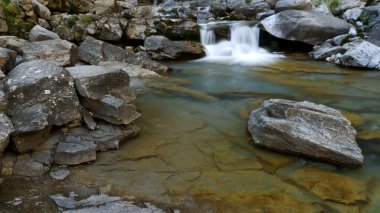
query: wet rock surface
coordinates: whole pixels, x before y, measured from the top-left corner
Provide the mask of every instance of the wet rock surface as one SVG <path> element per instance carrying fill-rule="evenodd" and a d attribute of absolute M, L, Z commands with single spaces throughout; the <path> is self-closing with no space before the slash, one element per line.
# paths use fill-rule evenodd
<path fill-rule="evenodd" d="M 260 24 L 261 28 L 276 37 L 288 40 L 296 41 L 300 41 L 311 45 L 320 44 L 327 40 L 336 36 L 348 33 L 352 25 L 341 19 L 331 16 L 322 14 L 322 13 L 310 11 L 286 10 L 269 17 L 261 21 Z"/>
<path fill-rule="evenodd" d="M 316 159 L 323 160 L 342 165 L 356 167 L 363 165 L 363 155 L 355 140 L 356 132 L 349 121 L 338 111 L 328 107 L 308 102 L 297 102 L 285 100 L 273 99 L 264 102 L 259 109 L 252 112 L 248 121 L 248 128 L 252 136 L 253 142 L 257 145 L 283 152 L 299 154 L 305 155 Z"/>

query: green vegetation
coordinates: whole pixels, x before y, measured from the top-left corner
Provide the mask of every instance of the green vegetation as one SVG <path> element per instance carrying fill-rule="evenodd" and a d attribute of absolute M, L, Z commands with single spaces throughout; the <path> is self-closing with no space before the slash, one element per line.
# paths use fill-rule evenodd
<path fill-rule="evenodd" d="M 75 24 L 78 19 L 78 17 L 74 15 L 68 15 L 70 16 L 66 16 L 64 19 L 64 22 L 67 27 L 72 28 Z"/>
<path fill-rule="evenodd" d="M 94 21 L 94 19 L 92 15 L 90 14 L 84 14 L 80 16 L 80 21 L 84 22 L 82 23 L 86 23 L 88 24 Z"/>
<path fill-rule="evenodd" d="M 371 21 L 373 17 L 368 13 L 364 12 L 360 17 L 360 20 L 363 24 L 368 25 Z"/>
<path fill-rule="evenodd" d="M 32 24 L 27 22 L 23 19 L 22 9 L 17 3 L 13 3 L 9 0 L 1 0 L 0 5 L 1 3 L 2 9 L 3 7 L 4 18 L 8 26 L 9 32 L 12 33 L 26 32 L 29 31 L 32 26 Z"/>
<path fill-rule="evenodd" d="M 316 0 L 316 4 L 318 5 L 325 4 L 327 5 L 330 11 L 334 11 L 339 5 L 340 4 L 340 0 Z"/>

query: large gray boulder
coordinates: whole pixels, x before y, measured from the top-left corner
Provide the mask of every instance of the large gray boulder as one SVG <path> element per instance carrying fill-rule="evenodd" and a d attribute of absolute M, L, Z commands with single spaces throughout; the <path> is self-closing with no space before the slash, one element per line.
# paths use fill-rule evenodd
<path fill-rule="evenodd" d="M 1 70 L 7 73 L 7 72 L 11 70 L 15 67 L 17 54 L 15 51 L 8 49 L 0 47 L 0 70 Z"/>
<path fill-rule="evenodd" d="M 60 66 L 70 66 L 75 64 L 78 60 L 78 49 L 76 45 L 70 42 L 64 40 L 57 39 L 53 40 L 49 40 L 41 41 L 26 43 L 23 49 L 23 56 L 25 61 L 40 60 L 44 60 L 56 63 Z"/>
<path fill-rule="evenodd" d="M 0 112 L 0 153 L 4 151 L 8 144 L 9 143 L 10 135 L 13 131 L 13 126 L 11 121 L 4 113 Z"/>
<path fill-rule="evenodd" d="M 239 6 L 234 8 L 234 10 L 230 13 L 231 18 L 238 20 L 250 20 L 255 19 L 257 14 L 263 12 L 264 12 L 270 9 L 270 5 L 264 2 L 257 2 L 259 3 L 246 4 L 242 4 Z"/>
<path fill-rule="evenodd" d="M 25 44 L 28 43 L 26 40 L 19 38 L 15 36 L 0 36 L 0 47 L 1 47 L 13 50 L 17 52 L 18 54 L 22 54 L 24 47 Z"/>
<path fill-rule="evenodd" d="M 275 10 L 277 13 L 282 11 L 289 10 L 311 10 L 313 6 L 311 0 L 281 0 L 276 3 Z"/>
<path fill-rule="evenodd" d="M 323 14 L 318 12 L 310 11 L 287 10 L 271 16 L 265 19 L 260 22 L 260 27 L 272 35 L 279 38 L 294 41 L 300 41 L 311 45 L 320 44 L 329 39 L 342 34 L 347 34 L 353 26 L 345 21 L 336 17 Z"/>
<path fill-rule="evenodd" d="M 29 40 L 33 42 L 38 41 L 51 40 L 56 39 L 60 39 L 59 35 L 54 32 L 48 30 L 44 28 L 39 25 L 36 25 L 30 30 L 29 35 Z"/>
<path fill-rule="evenodd" d="M 93 65 L 97 65 L 103 61 L 113 61 L 124 62 L 136 65 L 141 67 L 147 69 L 154 71 L 158 73 L 165 73 L 171 70 L 170 68 L 164 65 L 149 59 L 136 55 L 132 52 L 127 51 L 124 49 L 108 43 L 101 41 L 89 36 L 84 40 L 79 47 L 79 58 L 83 61 Z"/>
<path fill-rule="evenodd" d="M 129 103 L 135 100 L 136 97 L 129 87 L 129 75 L 121 69 L 109 67 L 95 66 L 76 66 L 68 69 L 75 81 L 75 85 L 81 100 L 83 106 L 92 113 L 94 117 L 102 119 L 115 124 L 128 124 L 132 122 L 141 115 L 136 111 L 136 107 Z"/>
<path fill-rule="evenodd" d="M 338 64 L 340 64 L 346 66 L 361 68 L 376 69 L 380 69 L 380 47 L 366 41 L 362 41 L 361 43 L 355 43 L 351 45 L 350 43 L 345 44 L 344 46 L 352 46 L 346 53 L 340 56 L 336 62 Z"/>
<path fill-rule="evenodd" d="M 45 106 L 48 111 L 50 111 L 51 115 L 49 119 L 50 124 L 59 126 L 72 121 L 80 119 L 81 116 L 79 106 L 79 101 L 74 86 L 74 82 L 67 70 L 51 62 L 40 60 L 23 63 L 19 65 L 10 72 L 4 80 L 3 85 L 5 94 L 7 98 L 7 112 L 12 117 L 18 114 L 26 108 L 34 106 L 39 104 Z"/>
<path fill-rule="evenodd" d="M 355 136 L 357 133 L 350 123 L 339 111 L 323 105 L 319 105 L 309 102 L 297 102 L 286 100 L 276 99 L 272 99 L 266 101 L 257 109 L 252 112 L 248 121 L 248 128 L 256 145 L 282 152 L 288 153 L 299 154 L 319 160 L 327 161 L 335 164 L 353 167 L 359 167 L 363 165 L 363 155 L 355 140 Z"/>
<path fill-rule="evenodd" d="M 196 42 L 188 41 L 172 41 L 167 38 L 163 36 L 152 36 L 145 39 L 144 46 L 146 50 L 150 55 L 152 59 L 163 60 L 184 60 L 195 59 L 203 57 L 205 53 L 201 44 Z"/>

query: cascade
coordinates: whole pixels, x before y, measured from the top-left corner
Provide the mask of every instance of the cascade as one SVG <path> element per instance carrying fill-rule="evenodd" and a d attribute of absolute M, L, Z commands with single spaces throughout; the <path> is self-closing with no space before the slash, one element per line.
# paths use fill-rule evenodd
<path fill-rule="evenodd" d="M 264 49 L 259 47 L 259 36 L 260 32 L 259 28 L 252 26 L 245 22 L 211 22 L 213 23 L 200 24 L 201 43 L 205 47 L 206 55 L 201 61 L 216 63 L 231 64 L 238 64 L 247 66 L 258 65 L 262 65 L 275 62 L 279 58 L 284 57 L 278 54 L 273 54 Z M 229 40 L 223 40 L 216 43 L 216 37 L 214 32 L 215 28 L 222 25 L 228 26 L 230 31 L 230 36 Z"/>

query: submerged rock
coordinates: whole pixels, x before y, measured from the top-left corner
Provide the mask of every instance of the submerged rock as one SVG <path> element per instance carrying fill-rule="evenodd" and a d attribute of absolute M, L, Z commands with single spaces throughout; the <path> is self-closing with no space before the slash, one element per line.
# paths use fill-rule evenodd
<path fill-rule="evenodd" d="M 50 172 L 50 177 L 56 180 L 63 180 L 69 176 L 70 175 L 70 171 L 66 168 L 61 168 L 63 169 L 60 169 L 53 171 Z"/>
<path fill-rule="evenodd" d="M 353 26 L 345 21 L 336 17 L 323 14 L 318 12 L 310 11 L 287 10 L 271 16 L 265 19 L 260 22 L 260 27 L 272 35 L 279 38 L 294 41 L 300 41 L 312 45 L 320 44 L 329 39 L 342 34 L 347 34 Z"/>
<path fill-rule="evenodd" d="M 42 163 L 36 161 L 28 154 L 23 154 L 25 155 L 21 155 L 17 156 L 17 160 L 15 164 L 14 163 L 13 174 L 14 174 L 22 176 L 35 177 L 43 175 L 45 171 L 44 172 L 44 167 Z"/>
<path fill-rule="evenodd" d="M 275 99 L 265 101 L 259 109 L 253 111 L 250 116 L 248 122 L 248 128 L 255 144 L 278 151 L 304 155 L 315 159 L 327 161 L 336 164 L 353 167 L 358 167 L 363 165 L 363 155 L 355 140 L 356 131 L 351 125 L 349 121 L 338 111 L 329 107 L 308 102 L 296 102 L 287 100 Z"/>
<path fill-rule="evenodd" d="M 186 60 L 195 59 L 203 57 L 205 53 L 201 44 L 196 42 L 188 41 L 172 41 L 167 38 L 163 36 L 150 36 L 144 41 L 144 46 L 153 59 L 164 60 L 164 59 L 177 60 L 181 60 L 179 59 Z"/>

